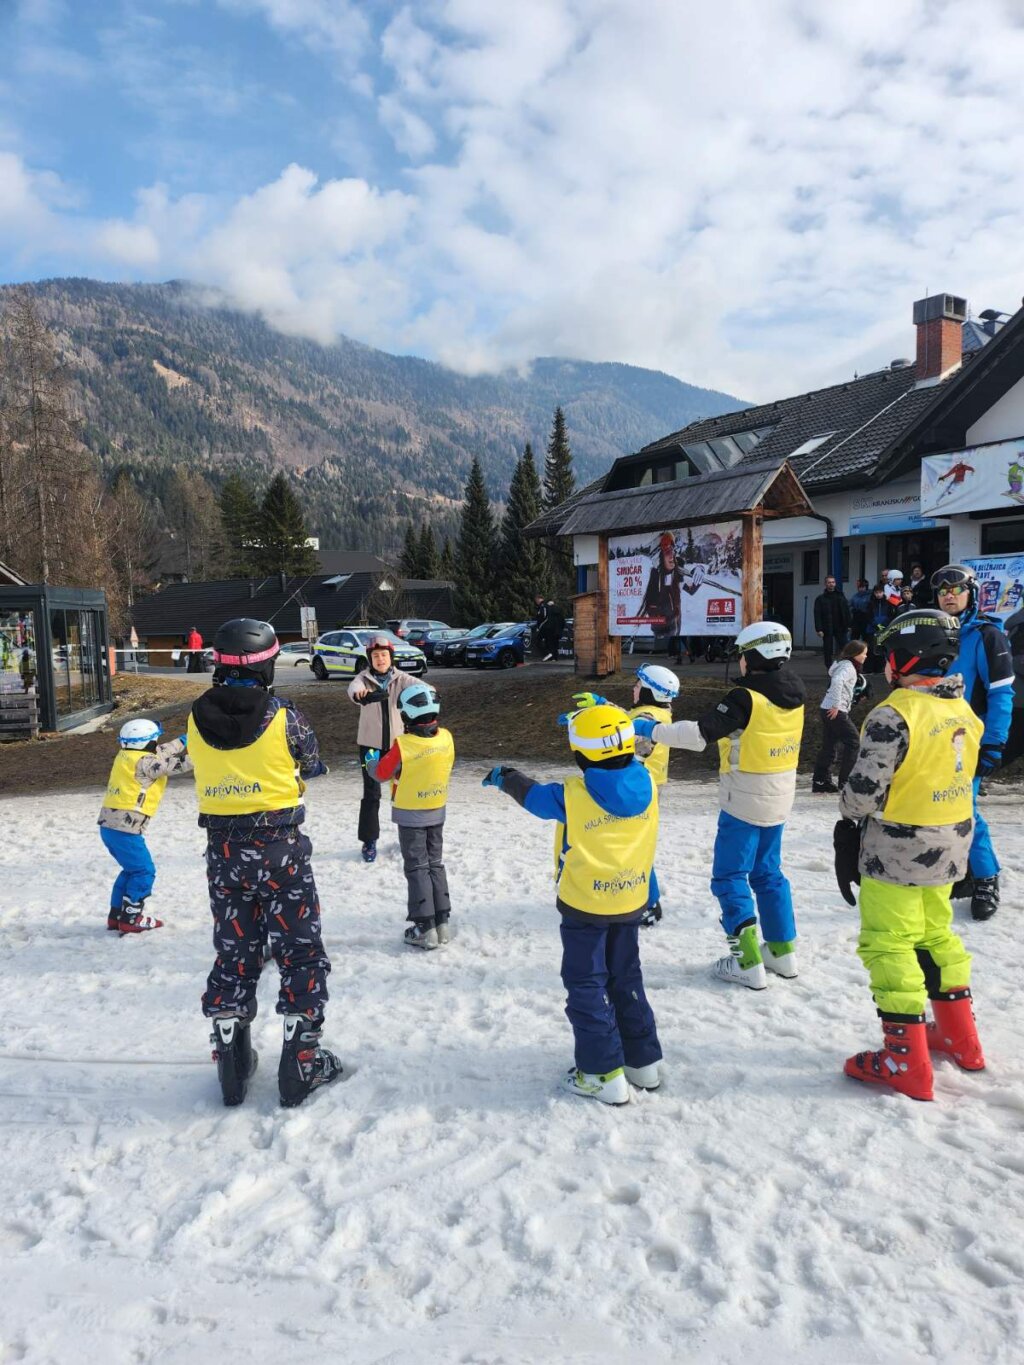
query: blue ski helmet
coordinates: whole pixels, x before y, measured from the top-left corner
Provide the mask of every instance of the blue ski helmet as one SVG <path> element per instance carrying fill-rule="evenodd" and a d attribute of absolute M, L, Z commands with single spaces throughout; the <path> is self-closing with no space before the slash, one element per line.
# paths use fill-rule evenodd
<path fill-rule="evenodd" d="M 163 733 L 162 727 L 159 723 L 145 719 L 135 719 L 127 722 L 120 728 L 119 735 L 120 747 L 124 749 L 144 749 L 151 743 L 155 742 Z"/>
<path fill-rule="evenodd" d="M 437 718 L 440 708 L 438 695 L 434 687 L 423 682 L 417 682 L 404 688 L 398 698 L 397 704 L 400 715 L 408 723 L 415 724 Z"/>

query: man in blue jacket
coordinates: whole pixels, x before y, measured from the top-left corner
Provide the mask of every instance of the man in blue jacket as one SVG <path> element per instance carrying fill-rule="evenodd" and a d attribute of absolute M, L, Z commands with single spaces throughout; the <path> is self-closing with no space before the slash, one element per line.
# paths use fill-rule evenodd
<path fill-rule="evenodd" d="M 939 609 L 960 619 L 960 650 L 948 673 L 962 675 L 966 697 L 976 715 L 985 722 L 974 784 L 974 831 L 969 860 L 973 887 L 970 912 L 975 920 L 987 920 L 996 913 L 999 903 L 999 864 L 985 819 L 978 808 L 977 795 L 981 780 L 1001 765 L 1012 718 L 1014 673 L 1010 643 L 1000 619 L 978 611 L 978 584 L 973 570 L 962 564 L 950 564 L 934 572 L 930 579 Z"/>

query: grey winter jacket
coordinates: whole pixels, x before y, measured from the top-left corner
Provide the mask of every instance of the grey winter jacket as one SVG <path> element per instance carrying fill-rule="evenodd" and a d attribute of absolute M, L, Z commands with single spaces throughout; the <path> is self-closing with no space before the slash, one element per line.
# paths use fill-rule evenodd
<path fill-rule="evenodd" d="M 894 708 L 883 702 L 874 708 L 864 724 L 857 760 L 840 794 L 841 815 L 862 822 L 859 868 L 862 875 L 901 886 L 941 886 L 958 880 L 966 874 L 973 830 L 973 819 L 945 826 L 906 825 L 885 821 L 879 816 L 888 796 L 894 774 L 907 755 L 910 736 L 905 720 Z M 958 674 L 945 677 L 932 689 L 935 696 L 959 698 L 964 695 L 963 678 Z"/>
<path fill-rule="evenodd" d="M 841 659 L 833 663 L 829 669 L 830 685 L 821 702 L 821 709 L 826 711 L 834 707 L 843 714 L 848 714 L 852 708 L 854 688 L 857 680 L 857 669 L 851 661 Z"/>
<path fill-rule="evenodd" d="M 383 733 L 383 702 L 361 705 L 357 736 L 357 743 L 362 746 L 386 750 L 398 735 L 403 733 L 404 726 L 397 708 L 397 699 L 404 688 L 415 683 L 417 679 L 403 671 L 392 668 L 386 676 L 386 688 L 388 695 L 389 733 L 385 745 Z M 373 691 L 381 687 L 383 681 L 367 669 L 354 676 L 348 687 L 348 696 L 354 701 L 356 692 L 364 688 Z"/>
<path fill-rule="evenodd" d="M 159 778 L 190 772 L 191 766 L 184 739 L 178 738 L 156 747 L 155 753 L 142 752 L 135 768 L 135 774 L 144 792 Z M 97 823 L 101 827 L 133 834 L 142 834 L 152 818 L 138 811 L 111 808 L 103 805 Z"/>

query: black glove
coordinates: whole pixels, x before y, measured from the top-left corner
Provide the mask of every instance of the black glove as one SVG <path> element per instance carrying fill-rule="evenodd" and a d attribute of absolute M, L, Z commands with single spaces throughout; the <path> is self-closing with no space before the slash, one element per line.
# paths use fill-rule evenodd
<path fill-rule="evenodd" d="M 387 689 L 377 688 L 353 699 L 360 705 L 366 705 L 383 702 L 387 701 L 388 697 Z"/>
<path fill-rule="evenodd" d="M 976 772 L 977 776 L 984 777 L 995 771 L 1001 766 L 1003 759 L 1003 746 L 995 743 L 983 743 L 980 748 Z"/>
<path fill-rule="evenodd" d="M 857 901 L 852 889 L 853 884 L 860 884 L 859 862 L 860 840 L 860 825 L 853 820 L 842 818 L 835 824 L 833 836 L 835 859 L 835 872 L 838 887 L 845 901 L 851 905 L 856 905 Z"/>

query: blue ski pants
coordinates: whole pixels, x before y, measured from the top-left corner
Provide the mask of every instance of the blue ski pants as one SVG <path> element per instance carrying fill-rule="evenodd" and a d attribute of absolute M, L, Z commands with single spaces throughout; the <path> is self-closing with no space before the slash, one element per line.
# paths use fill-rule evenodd
<path fill-rule="evenodd" d="M 566 1013 L 574 1033 L 576 1067 L 591 1074 L 606 1074 L 624 1065 L 641 1068 L 662 1058 L 654 1015 L 645 993 L 639 953 L 639 927 L 637 922 L 605 924 L 569 920 L 563 916 L 561 924 L 562 954 L 561 977 L 567 993 Z"/>
<path fill-rule="evenodd" d="M 973 783 L 974 798 L 973 803 L 974 828 L 969 857 L 969 864 L 972 875 L 977 878 L 985 878 L 999 875 L 1000 865 L 996 856 L 988 825 L 978 806 L 978 795 L 981 779 L 976 777 Z"/>
<path fill-rule="evenodd" d="M 714 849 L 711 890 L 721 906 L 721 924 L 727 934 L 735 934 L 741 926 L 759 921 L 763 938 L 770 943 L 790 942 L 797 938 L 790 885 L 781 868 L 781 846 L 784 824 L 765 827 L 753 825 L 721 810 Z"/>
<path fill-rule="evenodd" d="M 120 910 L 125 899 L 138 903 L 150 896 L 155 880 L 156 868 L 143 835 L 114 830 L 100 826 L 101 841 L 120 866 L 122 870 L 115 880 L 111 892 L 111 909 Z"/>

